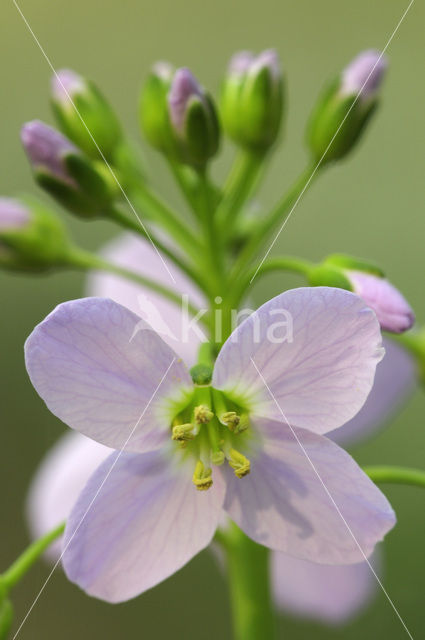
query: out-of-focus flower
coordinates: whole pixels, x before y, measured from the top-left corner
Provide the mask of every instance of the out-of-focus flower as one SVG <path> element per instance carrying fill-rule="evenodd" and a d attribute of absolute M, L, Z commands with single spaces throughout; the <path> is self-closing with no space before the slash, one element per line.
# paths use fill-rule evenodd
<path fill-rule="evenodd" d="M 343 71 L 340 75 L 324 92 L 317 104 L 310 119 L 308 130 L 308 142 L 315 161 L 320 160 L 322 164 L 339 159 L 347 155 L 355 146 L 377 106 L 379 97 L 379 90 L 387 65 L 386 59 L 378 52 L 373 50 L 369 50 L 359 54 Z"/>
<path fill-rule="evenodd" d="M 337 289 L 315 288 L 289 291 L 266 303 L 237 329 L 223 347 L 216 362 L 210 386 L 194 386 L 187 371 L 175 354 L 147 324 L 129 341 L 140 318 L 110 300 L 90 299 L 62 304 L 31 333 L 26 345 L 27 366 L 32 382 L 51 410 L 69 425 L 108 446 L 120 449 L 104 462 L 87 483 L 68 520 L 64 564 L 68 577 L 93 595 L 111 601 L 127 600 L 166 578 L 210 542 L 224 508 L 233 520 L 257 542 L 302 558 L 333 564 L 354 563 L 363 557 L 328 498 L 294 436 L 294 430 L 342 511 L 349 509 L 351 527 L 366 555 L 394 524 L 394 515 L 384 496 L 345 452 L 321 435 L 343 424 L 359 410 L 372 386 L 375 367 L 381 356 L 379 326 L 373 314 L 354 294 Z M 292 313 L 294 342 L 270 339 L 279 308 Z M 108 472 L 108 482 L 96 498 L 96 506 L 79 522 Z M 193 481 L 198 490 L 213 487 L 209 492 L 194 492 L 188 466 L 194 465 Z M 230 466 L 219 470 L 209 467 L 222 464 L 226 458 Z M 253 364 L 252 357 L 268 384 L 268 390 Z M 275 402 L 285 406 L 285 422 Z"/>
<path fill-rule="evenodd" d="M 101 171 L 69 140 L 59 132 L 40 121 L 33 121 L 25 124 L 22 129 L 21 134 L 22 142 L 37 181 L 48 192 L 63 205 L 71 211 L 84 217 L 95 217 L 107 215 L 108 208 L 115 194 L 106 178 L 106 173 Z"/>
<path fill-rule="evenodd" d="M 166 62 L 158 62 L 153 67 L 148 77 L 141 93 L 139 115 L 140 113 L 140 125 L 147 139 L 152 146 L 168 155 L 176 156 L 178 152 L 172 131 L 167 98 L 175 71 L 174 67 L 170 64 Z"/>
<path fill-rule="evenodd" d="M 182 308 L 178 308 L 174 303 L 123 278 L 102 272 L 95 272 L 88 278 L 87 295 L 110 298 L 142 317 L 176 352 L 190 367 L 196 363 L 199 346 L 202 337 L 200 327 L 188 327 L 187 340 L 184 335 L 183 326 L 185 319 L 184 300 L 182 296 Z M 132 234 L 125 234 L 115 239 L 104 248 L 102 256 L 116 264 L 151 278 L 160 284 L 169 285 L 169 277 L 165 269 L 158 269 L 158 255 L 150 242 L 139 238 Z M 204 296 L 178 267 L 173 266 L 173 275 L 175 280 L 174 287 L 177 292 L 186 297 L 187 301 L 202 309 L 206 303 Z"/>
<path fill-rule="evenodd" d="M 348 565 L 326 565 L 314 563 L 289 556 L 285 554 L 274 552 L 271 558 L 272 589 L 275 601 L 278 607 L 288 612 L 304 618 L 310 618 L 331 624 L 341 624 L 355 614 L 363 607 L 370 603 L 377 590 L 377 581 L 367 562 Z M 376 572 L 376 565 L 379 565 L 379 555 L 377 548 L 370 561 Z"/>
<path fill-rule="evenodd" d="M 95 85 L 72 70 L 63 69 L 52 77 L 52 105 L 58 124 L 67 137 L 71 140 L 88 155 L 96 160 L 100 159 L 99 148 L 107 159 L 111 159 L 116 149 L 122 140 L 122 132 L 117 118 L 111 107 Z"/>
<path fill-rule="evenodd" d="M 282 120 L 284 91 L 283 78 L 277 54 L 275 50 L 266 50 L 256 56 L 247 51 L 239 52 L 232 57 L 222 88 L 220 107 L 224 130 L 236 143 L 253 151 L 263 153 L 276 141 Z"/>
<path fill-rule="evenodd" d="M 33 479 L 27 499 L 27 516 L 32 535 L 36 539 L 50 531 L 67 519 L 79 495 L 92 474 L 100 464 L 111 454 L 113 450 L 93 440 L 75 432 L 66 432 L 45 456 Z M 61 542 L 58 540 L 46 550 L 46 557 L 55 562 L 61 553 Z"/>

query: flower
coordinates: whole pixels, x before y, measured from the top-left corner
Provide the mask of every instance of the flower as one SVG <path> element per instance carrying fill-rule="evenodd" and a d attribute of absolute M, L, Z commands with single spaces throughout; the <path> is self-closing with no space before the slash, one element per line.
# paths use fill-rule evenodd
<path fill-rule="evenodd" d="M 184 341 L 182 329 L 183 310 L 161 296 L 155 294 L 134 283 L 119 277 L 99 271 L 92 274 L 88 277 L 87 295 L 110 298 L 121 304 L 142 317 L 162 338 L 169 345 L 191 366 L 195 364 L 201 336 L 199 327 L 188 331 L 188 339 Z M 169 276 L 165 269 L 157 269 L 157 254 L 151 243 L 132 234 L 125 233 L 110 242 L 102 252 L 102 257 L 120 266 L 134 271 L 151 278 L 160 284 L 169 285 Z M 188 298 L 190 302 L 202 309 L 207 304 L 202 293 L 178 267 L 173 266 L 174 289 Z"/>
<path fill-rule="evenodd" d="M 300 447 L 295 433 L 342 513 L 347 512 L 351 528 L 366 556 L 394 523 L 394 513 L 383 495 L 344 451 L 322 435 L 344 423 L 360 409 L 372 385 L 376 365 L 381 356 L 379 326 L 372 312 L 351 292 L 327 288 L 291 290 L 271 300 L 240 325 L 224 345 L 215 364 L 211 386 L 195 386 L 183 363 L 146 323 L 129 343 L 135 324 L 142 322 L 139 317 L 111 300 L 94 298 L 63 303 L 34 330 L 26 344 L 26 362 L 31 381 L 52 412 L 78 431 L 117 450 L 92 475 L 72 511 L 65 534 L 64 568 L 69 578 L 92 595 L 113 602 L 129 599 L 171 575 L 211 541 L 223 509 L 252 539 L 271 548 L 314 561 L 333 564 L 358 562 L 363 557 Z M 293 315 L 293 343 L 270 340 L 270 329 L 276 330 L 276 312 L 283 307 Z M 277 403 L 285 409 L 285 420 L 250 360 L 254 359 Z M 259 332 L 259 342 L 255 340 L 254 324 Z"/>
<path fill-rule="evenodd" d="M 367 100 L 375 95 L 381 85 L 388 63 L 385 57 L 378 51 L 371 49 L 362 52 L 350 62 L 350 63 L 343 71 L 341 75 L 341 82 L 340 91 L 342 95 L 347 96 L 352 94 L 356 94 L 361 91 L 359 99 L 363 100 Z"/>
<path fill-rule="evenodd" d="M 273 552 L 271 562 L 272 591 L 276 605 L 283 610 L 304 618 L 312 618 L 331 625 L 341 624 L 370 602 L 376 592 L 377 582 L 369 566 L 365 561 L 360 563 L 348 565 L 325 565 L 302 560 L 281 553 Z M 371 560 L 372 566 L 379 565 L 379 549 L 376 549 Z"/>

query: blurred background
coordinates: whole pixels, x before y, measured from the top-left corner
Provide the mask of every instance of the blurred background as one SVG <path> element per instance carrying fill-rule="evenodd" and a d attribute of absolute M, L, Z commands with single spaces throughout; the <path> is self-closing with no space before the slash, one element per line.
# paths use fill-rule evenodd
<path fill-rule="evenodd" d="M 303 140 L 305 122 L 323 82 L 342 68 L 360 50 L 372 47 L 383 48 L 408 4 L 406 0 L 359 0 L 355 2 L 292 0 L 215 0 L 214 4 L 192 0 L 120 0 L 73 0 L 21 0 L 20 7 L 56 68 L 68 66 L 95 80 L 118 111 L 129 133 L 138 139 L 137 102 L 139 89 L 151 64 L 160 58 L 191 67 L 203 83 L 216 93 L 228 59 L 235 50 L 277 47 L 287 74 L 289 97 L 284 143 L 275 154 L 262 194 L 264 201 L 271 204 L 302 168 L 306 157 Z M 383 90 L 382 106 L 356 151 L 344 162 L 324 174 L 298 206 L 274 249 L 315 259 L 338 250 L 371 259 L 381 265 L 414 307 L 419 322 L 425 322 L 424 271 L 424 106 L 425 100 L 423 33 L 425 6 L 416 1 L 389 47 L 390 70 Z M 32 329 L 58 302 L 84 295 L 84 277 L 68 273 L 45 277 L 23 277 L 0 274 L 1 408 L 0 484 L 2 513 L 0 567 L 5 569 L 29 541 L 22 507 L 33 472 L 45 451 L 65 429 L 39 399 L 26 377 L 22 344 Z M 231 639 L 227 586 L 210 553 L 204 552 L 171 579 L 130 603 L 112 607 L 85 596 L 57 569 L 20 634 L 20 639 L 133 638 Z M 0 118 L 2 149 L 0 157 L 0 194 L 36 193 L 18 136 L 21 123 L 37 117 L 52 123 L 48 102 L 50 69 L 13 4 L 10 0 L 2 3 L 0 26 L 0 64 L 2 83 Z M 398 525 L 386 540 L 384 584 L 414 637 L 422 636 L 425 623 L 425 508 L 425 492 L 409 487 L 384 487 L 397 513 Z M 425 467 L 425 395 L 419 390 L 412 400 L 374 440 L 352 452 L 361 464 L 389 463 Z M 353 639 L 402 638 L 407 634 L 381 592 L 365 612 L 344 627 L 331 629 L 304 621 L 280 618 L 281 638 Z M 106 222 L 81 223 L 63 213 L 78 242 L 88 248 L 97 249 L 117 231 Z M 15 593 L 16 621 L 20 622 L 49 572 L 48 566 L 40 563 L 23 581 Z M 171 201 L 180 202 L 160 157 L 146 148 L 145 154 L 154 182 Z M 258 303 L 277 293 L 280 284 L 271 276 L 254 292 Z M 216 177 L 224 176 L 234 152 L 229 144 L 216 166 Z M 298 285 L 296 278 L 287 278 L 286 286 Z"/>

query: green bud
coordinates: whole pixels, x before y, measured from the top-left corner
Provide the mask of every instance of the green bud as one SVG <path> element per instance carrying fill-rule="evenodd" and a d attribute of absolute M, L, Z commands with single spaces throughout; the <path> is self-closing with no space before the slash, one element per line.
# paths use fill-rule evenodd
<path fill-rule="evenodd" d="M 221 114 L 225 131 L 238 145 L 257 152 L 263 153 L 275 142 L 279 132 L 283 113 L 284 91 L 283 79 L 276 52 L 268 49 L 255 58 L 250 52 L 240 52 L 233 57 L 230 63 L 228 73 L 222 86 L 221 99 Z"/>
<path fill-rule="evenodd" d="M 168 155 L 177 156 L 177 145 L 173 135 L 169 116 L 167 96 L 169 91 L 174 73 L 174 68 L 166 62 L 160 62 L 154 66 L 146 82 L 141 94 L 139 111 L 141 127 L 147 139 L 152 146 L 158 150 Z"/>
<path fill-rule="evenodd" d="M 175 71 L 168 95 L 168 113 L 173 136 L 175 141 L 177 158 L 180 162 L 200 168 L 204 166 L 209 159 L 216 154 L 219 146 L 220 132 L 215 107 L 211 98 L 200 85 L 188 69 L 182 68 Z"/>
<path fill-rule="evenodd" d="M 308 275 L 308 281 L 311 286 L 323 286 L 334 287 L 344 289 L 351 291 L 353 290 L 352 286 L 349 280 L 339 268 L 323 263 L 310 269 Z"/>
<path fill-rule="evenodd" d="M 33 121 L 24 125 L 21 134 L 22 141 L 37 182 L 65 207 L 77 215 L 88 218 L 106 216 L 109 207 L 118 194 L 116 184 L 103 161 L 96 162 L 92 161 L 59 132 L 39 121 Z"/>
<path fill-rule="evenodd" d="M 374 264 L 367 261 L 343 254 L 332 254 L 326 258 L 325 263 L 331 266 L 338 267 L 344 270 L 362 271 L 382 278 L 386 277 L 381 268 Z"/>
<path fill-rule="evenodd" d="M 0 198 L 0 267 L 15 271 L 43 271 L 66 264 L 67 259 L 71 246 L 67 233 L 58 216 L 51 212 L 43 205 L 33 200 L 20 201 L 8 198 Z"/>
<path fill-rule="evenodd" d="M 308 125 L 307 134 L 308 143 L 315 161 L 323 164 L 343 158 L 354 148 L 378 104 L 378 89 L 387 65 L 378 52 L 368 51 L 359 55 L 324 92 L 318 102 L 313 112 Z"/>
<path fill-rule="evenodd" d="M 112 159 L 115 150 L 122 140 L 122 131 L 117 118 L 111 107 L 94 84 L 70 70 L 61 70 L 52 78 L 52 107 L 60 128 L 65 134 L 70 139 L 90 157 L 99 160 L 99 149 L 108 160 Z"/>

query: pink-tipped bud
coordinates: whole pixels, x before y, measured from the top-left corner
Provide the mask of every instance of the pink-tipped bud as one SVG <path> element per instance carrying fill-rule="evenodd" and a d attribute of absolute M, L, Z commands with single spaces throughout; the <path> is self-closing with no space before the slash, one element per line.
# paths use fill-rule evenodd
<path fill-rule="evenodd" d="M 360 92 L 360 98 L 365 100 L 374 96 L 383 81 L 384 75 L 388 65 L 386 58 L 376 50 L 368 50 L 361 53 L 351 61 L 351 63 L 343 70 L 342 75 L 340 91 L 342 95 L 358 94 Z"/>
<path fill-rule="evenodd" d="M 57 179 L 66 183 L 71 186 L 75 186 L 75 182 L 69 174 L 64 162 L 64 157 L 69 153 L 78 153 L 78 149 L 64 136 L 56 130 L 40 121 L 37 120 L 26 123 L 22 128 L 21 133 L 21 139 L 32 168 L 36 171 L 40 170 L 49 174 Z"/>

